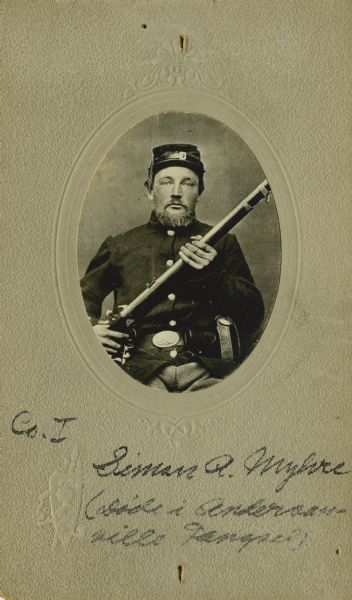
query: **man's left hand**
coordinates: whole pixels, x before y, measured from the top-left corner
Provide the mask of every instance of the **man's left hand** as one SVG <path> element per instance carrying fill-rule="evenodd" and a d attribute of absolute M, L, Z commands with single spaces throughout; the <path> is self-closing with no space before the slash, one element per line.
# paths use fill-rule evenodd
<path fill-rule="evenodd" d="M 191 236 L 192 242 L 187 243 L 181 247 L 179 254 L 182 260 L 189 265 L 197 270 L 201 270 L 205 268 L 214 260 L 217 255 L 217 251 L 211 246 L 204 242 L 200 241 L 202 236 L 199 235 L 195 236 Z"/>

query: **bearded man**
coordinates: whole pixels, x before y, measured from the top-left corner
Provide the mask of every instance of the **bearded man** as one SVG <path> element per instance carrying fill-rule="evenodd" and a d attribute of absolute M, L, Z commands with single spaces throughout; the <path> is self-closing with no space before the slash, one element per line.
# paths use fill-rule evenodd
<path fill-rule="evenodd" d="M 153 148 L 153 157 L 145 184 L 148 196 L 154 207 L 149 222 L 124 233 L 108 237 L 90 263 L 81 282 L 82 294 L 87 312 L 97 336 L 110 356 L 116 357 L 128 337 L 126 333 L 113 330 L 108 319 L 101 319 L 102 302 L 110 292 L 114 292 L 114 312 L 119 313 L 119 306 L 128 304 L 180 257 L 184 263 L 184 267 L 159 289 L 136 321 L 136 333 L 130 358 L 121 367 L 132 377 L 149 386 L 170 392 L 195 391 L 206 388 L 220 381 L 234 370 L 251 351 L 263 319 L 264 309 L 261 295 L 254 282 L 248 266 L 236 237 L 228 234 L 213 246 L 201 241 L 202 236 L 212 227 L 197 220 L 196 205 L 204 189 L 204 168 L 198 147 L 188 144 L 169 144 Z"/>

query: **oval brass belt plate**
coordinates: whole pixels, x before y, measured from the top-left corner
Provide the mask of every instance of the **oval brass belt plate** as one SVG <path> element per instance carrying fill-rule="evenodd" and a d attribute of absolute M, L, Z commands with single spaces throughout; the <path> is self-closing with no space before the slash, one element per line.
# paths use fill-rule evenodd
<path fill-rule="evenodd" d="M 169 330 L 165 330 L 157 333 L 153 336 L 152 341 L 155 346 L 160 348 L 164 348 L 176 345 L 179 342 L 180 338 L 179 334 L 177 332 Z"/>

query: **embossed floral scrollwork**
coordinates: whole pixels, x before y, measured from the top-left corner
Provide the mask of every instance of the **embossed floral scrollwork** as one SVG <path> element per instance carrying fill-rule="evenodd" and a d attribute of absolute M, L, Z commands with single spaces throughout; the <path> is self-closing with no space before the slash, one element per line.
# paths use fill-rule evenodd
<path fill-rule="evenodd" d="M 215 421 L 214 419 L 206 418 L 202 420 L 196 419 L 192 420 L 178 419 L 173 419 L 169 418 L 161 421 L 152 422 L 147 419 L 143 420 L 143 423 L 148 425 L 151 434 L 160 439 L 167 439 L 172 447 L 179 448 L 184 444 L 197 439 L 203 434 L 205 428 Z"/>
<path fill-rule="evenodd" d="M 202 62 L 194 49 L 187 52 L 181 52 L 178 46 L 172 43 L 158 48 L 156 55 L 152 62 L 153 67 L 150 73 L 145 76 L 140 83 L 134 83 L 132 87 L 125 91 L 124 95 L 124 99 L 128 99 L 135 94 L 152 90 L 152 88 L 161 89 L 166 89 L 171 87 L 204 88 L 225 95 L 228 82 L 224 80 L 216 80 L 212 77 L 204 74 L 201 69 Z"/>
<path fill-rule="evenodd" d="M 78 520 L 81 508 L 83 481 L 82 464 L 79 457 L 78 447 L 72 450 L 71 460 L 69 464 L 65 461 L 65 465 L 63 469 L 54 471 L 49 478 L 49 489 L 40 495 L 36 513 L 38 526 L 43 526 L 51 524 L 54 528 L 55 533 L 52 545 L 52 550 L 54 550 L 60 540 L 63 547 L 68 545 L 73 536 L 81 538 L 85 536 L 85 527 L 78 525 Z"/>

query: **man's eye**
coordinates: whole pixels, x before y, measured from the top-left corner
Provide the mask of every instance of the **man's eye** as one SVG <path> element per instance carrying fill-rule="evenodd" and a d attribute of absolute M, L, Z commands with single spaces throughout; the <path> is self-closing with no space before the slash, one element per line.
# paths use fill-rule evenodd
<path fill-rule="evenodd" d="M 192 187 L 194 187 L 195 183 L 191 181 L 187 181 L 183 183 L 185 184 L 184 185 Z"/>
<path fill-rule="evenodd" d="M 166 185 L 171 183 L 171 181 L 167 180 L 163 180 L 159 182 L 161 186 L 162 185 Z"/>

